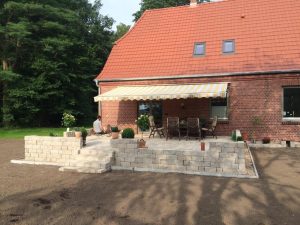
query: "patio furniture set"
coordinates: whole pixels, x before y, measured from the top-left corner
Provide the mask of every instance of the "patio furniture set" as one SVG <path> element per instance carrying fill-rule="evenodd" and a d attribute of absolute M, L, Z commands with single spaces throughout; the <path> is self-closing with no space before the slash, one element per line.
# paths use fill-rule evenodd
<path fill-rule="evenodd" d="M 163 126 L 157 126 L 155 123 L 154 118 L 153 116 L 149 116 L 149 123 L 150 133 L 149 138 L 154 137 L 156 133 L 161 137 L 159 138 L 166 137 L 166 140 L 175 136 L 177 136 L 179 140 L 183 137 L 187 140 L 193 138 L 199 139 L 200 140 L 206 136 L 206 135 L 210 135 L 214 138 L 218 138 L 215 134 L 215 130 L 217 125 L 218 119 L 217 117 L 214 117 L 209 127 L 202 127 L 200 123 L 199 118 L 195 117 L 191 117 L 186 119 L 187 120 L 180 120 L 179 117 L 168 117 L 167 120 L 167 127 L 166 132 Z"/>

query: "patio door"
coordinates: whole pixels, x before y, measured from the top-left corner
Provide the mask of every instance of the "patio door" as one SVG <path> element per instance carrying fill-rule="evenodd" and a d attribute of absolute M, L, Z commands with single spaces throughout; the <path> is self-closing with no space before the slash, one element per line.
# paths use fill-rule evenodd
<path fill-rule="evenodd" d="M 155 123 L 158 125 L 162 125 L 163 121 L 162 119 L 163 115 L 162 102 L 160 101 L 145 101 L 141 102 L 138 102 L 138 116 L 143 115 L 152 115 L 154 118 Z"/>

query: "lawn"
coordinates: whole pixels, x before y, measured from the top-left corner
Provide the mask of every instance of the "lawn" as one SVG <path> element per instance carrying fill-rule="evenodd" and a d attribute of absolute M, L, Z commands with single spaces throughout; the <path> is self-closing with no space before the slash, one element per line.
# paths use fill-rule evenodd
<path fill-rule="evenodd" d="M 0 139 L 23 139 L 24 137 L 25 136 L 30 135 L 49 136 L 50 133 L 52 133 L 57 136 L 62 136 L 64 130 L 65 132 L 66 128 L 18 128 L 14 129 L 0 128 Z"/>

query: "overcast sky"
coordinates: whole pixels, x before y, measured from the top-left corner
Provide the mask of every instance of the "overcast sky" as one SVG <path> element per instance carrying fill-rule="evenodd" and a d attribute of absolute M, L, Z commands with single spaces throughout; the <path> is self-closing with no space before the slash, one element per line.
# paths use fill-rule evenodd
<path fill-rule="evenodd" d="M 116 21 L 113 28 L 115 30 L 117 24 L 121 23 L 121 22 L 126 24 L 127 25 L 132 25 L 133 23 L 133 18 L 132 14 L 138 10 L 139 8 L 139 4 L 141 0 L 102 0 L 102 4 L 103 4 L 102 8 L 100 12 L 104 15 L 108 15 L 114 19 Z M 90 2 L 94 2 L 94 0 L 89 0 Z"/>

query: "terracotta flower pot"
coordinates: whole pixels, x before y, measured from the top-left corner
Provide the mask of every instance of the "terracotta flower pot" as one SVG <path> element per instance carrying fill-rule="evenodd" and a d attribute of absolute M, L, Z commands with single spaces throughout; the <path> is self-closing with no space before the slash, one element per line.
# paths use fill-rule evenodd
<path fill-rule="evenodd" d="M 205 151 L 205 142 L 201 142 L 201 151 Z"/>
<path fill-rule="evenodd" d="M 146 144 L 146 141 L 144 139 L 140 139 L 138 142 L 138 148 L 145 148 Z"/>
<path fill-rule="evenodd" d="M 119 137 L 119 132 L 112 132 L 111 135 L 112 139 L 118 139 Z"/>
<path fill-rule="evenodd" d="M 79 131 L 75 131 L 75 137 L 77 138 L 81 138 L 81 132 Z"/>
<path fill-rule="evenodd" d="M 247 132 L 242 132 L 242 137 L 243 141 L 248 141 L 249 140 L 249 136 Z"/>

